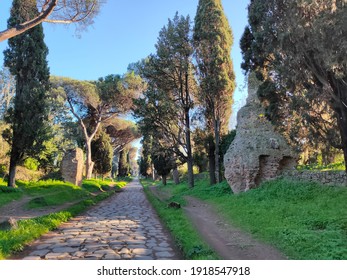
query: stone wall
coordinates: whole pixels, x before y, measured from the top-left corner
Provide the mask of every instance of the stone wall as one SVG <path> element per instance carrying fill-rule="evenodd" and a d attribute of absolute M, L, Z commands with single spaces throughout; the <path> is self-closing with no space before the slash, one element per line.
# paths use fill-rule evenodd
<path fill-rule="evenodd" d="M 81 186 L 82 181 L 83 177 L 84 159 L 83 152 L 80 148 L 75 148 L 77 149 L 70 150 L 66 152 L 62 161 L 61 166 L 61 171 L 64 181 L 72 183 L 76 185 Z"/>
<path fill-rule="evenodd" d="M 315 182 L 320 183 L 326 185 L 330 185 L 343 186 L 347 187 L 347 175 L 345 171 L 335 172 L 337 171 L 305 171 L 291 170 L 289 171 L 285 171 L 282 175 L 283 177 L 297 180 L 302 181 Z"/>

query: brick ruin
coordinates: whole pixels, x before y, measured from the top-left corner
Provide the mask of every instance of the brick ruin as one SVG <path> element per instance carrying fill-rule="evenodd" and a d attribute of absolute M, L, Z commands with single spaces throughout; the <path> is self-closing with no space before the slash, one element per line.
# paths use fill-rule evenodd
<path fill-rule="evenodd" d="M 235 138 L 224 157 L 225 176 L 234 193 L 244 192 L 257 187 L 262 182 L 276 177 L 280 175 L 285 171 L 294 169 L 297 163 L 297 156 L 292 150 L 282 136 L 276 132 L 270 122 L 266 119 L 264 110 L 257 96 L 257 91 L 259 83 L 254 74 L 250 74 L 248 81 L 248 96 L 246 105 L 239 110 L 237 117 L 237 130 Z"/>

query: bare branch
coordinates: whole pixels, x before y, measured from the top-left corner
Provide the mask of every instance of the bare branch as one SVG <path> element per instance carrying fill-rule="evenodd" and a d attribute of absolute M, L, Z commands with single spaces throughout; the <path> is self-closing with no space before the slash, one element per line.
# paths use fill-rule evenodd
<path fill-rule="evenodd" d="M 21 23 L 14 27 L 6 29 L 7 30 L 0 31 L 0 42 L 19 35 L 43 22 L 52 23 L 68 24 L 75 23 L 81 23 L 90 24 L 93 22 L 93 18 L 98 12 L 99 7 L 105 0 L 92 0 L 90 3 L 86 1 L 74 0 L 44 0 L 39 2 L 41 2 L 39 10 L 40 10 L 39 14 L 35 17 L 25 22 Z"/>

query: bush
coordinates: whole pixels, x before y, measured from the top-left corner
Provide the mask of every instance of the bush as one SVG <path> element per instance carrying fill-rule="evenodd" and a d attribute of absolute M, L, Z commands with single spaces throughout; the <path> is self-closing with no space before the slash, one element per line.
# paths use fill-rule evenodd
<path fill-rule="evenodd" d="M 7 168 L 6 164 L 0 164 L 0 175 L 1 177 L 5 177 L 7 173 Z"/>
<path fill-rule="evenodd" d="M 31 158 L 27 158 L 24 162 L 24 167 L 25 167 L 30 170 L 35 171 L 37 171 L 39 166 L 39 162 L 35 159 Z"/>
<path fill-rule="evenodd" d="M 178 170 L 180 178 L 185 178 L 187 176 L 188 170 L 187 164 L 186 163 L 178 167 Z M 193 168 L 193 172 L 194 176 L 195 174 L 199 174 L 199 169 L 198 167 L 194 165 Z"/>

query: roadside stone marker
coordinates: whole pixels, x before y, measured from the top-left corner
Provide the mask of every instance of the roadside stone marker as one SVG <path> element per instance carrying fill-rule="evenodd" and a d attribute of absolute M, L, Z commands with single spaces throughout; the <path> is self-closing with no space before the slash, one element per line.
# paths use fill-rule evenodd
<path fill-rule="evenodd" d="M 79 148 L 75 148 L 77 149 L 70 150 L 66 152 L 62 161 L 61 166 L 61 171 L 64 181 L 72 183 L 76 185 L 81 186 L 83 175 L 84 162 L 83 151 Z"/>

